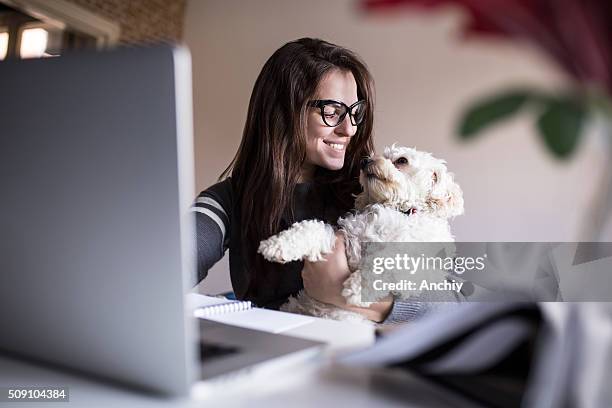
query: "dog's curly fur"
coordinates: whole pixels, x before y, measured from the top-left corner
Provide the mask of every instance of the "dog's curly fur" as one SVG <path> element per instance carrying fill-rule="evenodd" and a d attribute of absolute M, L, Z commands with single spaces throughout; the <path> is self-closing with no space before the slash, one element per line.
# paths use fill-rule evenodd
<path fill-rule="evenodd" d="M 339 231 L 344 237 L 347 259 L 351 273 L 345 282 L 342 294 L 350 305 L 365 306 L 370 304 L 361 300 L 361 275 L 359 268 L 361 257 L 361 242 L 450 242 L 454 240 L 450 230 L 449 219 L 463 213 L 463 193 L 454 180 L 453 174 L 447 171 L 445 161 L 434 157 L 429 153 L 395 144 L 384 149 L 384 154 L 368 158 L 361 171 L 360 182 L 363 190 L 356 198 L 355 205 L 356 211 L 338 220 Z M 261 242 L 258 251 L 269 261 L 284 263 L 299 260 L 319 261 L 333 251 L 336 238 L 334 228 L 320 221 L 306 220 L 295 224 L 290 228 Z M 312 299 L 302 291 L 281 308 L 286 311 L 341 320 L 363 320 L 361 315 Z"/>

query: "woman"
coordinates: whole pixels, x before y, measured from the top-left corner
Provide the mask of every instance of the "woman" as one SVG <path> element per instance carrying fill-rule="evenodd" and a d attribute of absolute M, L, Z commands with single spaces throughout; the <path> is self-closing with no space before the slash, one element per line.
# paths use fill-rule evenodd
<path fill-rule="evenodd" d="M 305 38 L 288 43 L 276 51 L 265 64 L 255 84 L 251 97 L 241 143 L 235 158 L 221 176 L 222 180 L 199 195 L 196 205 L 199 280 L 204 279 L 210 267 L 222 257 L 226 249 L 230 250 L 231 281 L 237 298 L 250 300 L 260 307 L 277 308 L 303 288 L 313 298 L 355 311 L 374 321 L 408 320 L 424 308 L 419 303 L 379 302 L 369 308 L 349 307 L 341 295 L 342 283 L 349 274 L 343 242 L 338 239 L 335 251 L 328 256 L 327 262 L 296 262 L 283 265 L 267 262 L 256 251 L 260 241 L 303 219 L 320 219 L 332 224 L 353 207 L 354 195 L 361 191 L 358 181 L 360 160 L 373 152 L 372 136 L 374 95 L 372 78 L 364 63 L 351 51 L 318 39 Z"/>

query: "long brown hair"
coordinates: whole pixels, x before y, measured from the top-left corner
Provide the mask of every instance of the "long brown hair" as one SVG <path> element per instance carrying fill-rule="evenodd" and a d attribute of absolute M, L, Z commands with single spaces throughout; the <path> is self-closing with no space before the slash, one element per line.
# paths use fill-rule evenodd
<path fill-rule="evenodd" d="M 373 151 L 372 135 L 374 98 L 373 81 L 366 66 L 357 55 L 347 49 L 319 39 L 304 38 L 285 44 L 268 59 L 256 80 L 250 101 L 241 143 L 235 157 L 219 179 L 224 178 L 231 172 L 236 208 L 241 212 L 241 237 L 244 267 L 249 269 L 250 280 L 248 294 L 255 295 L 256 286 L 265 271 L 264 260 L 255 253 L 260 241 L 278 232 L 284 215 L 293 215 L 293 193 L 301 174 L 302 166 L 306 159 L 306 121 L 308 110 L 308 101 L 314 98 L 319 83 L 326 74 L 335 69 L 350 71 L 354 76 L 357 86 L 358 99 L 367 101 L 366 115 L 347 147 L 344 166 L 341 170 L 332 171 L 318 167 L 315 173 L 315 182 L 331 185 L 338 207 L 347 210 L 352 209 L 355 194 L 359 192 L 358 176 L 360 160 Z"/>

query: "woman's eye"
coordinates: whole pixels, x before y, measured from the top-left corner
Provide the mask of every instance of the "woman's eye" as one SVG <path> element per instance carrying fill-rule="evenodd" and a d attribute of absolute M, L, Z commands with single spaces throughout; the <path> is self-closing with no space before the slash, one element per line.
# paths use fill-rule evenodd
<path fill-rule="evenodd" d="M 340 113 L 340 107 L 337 106 L 333 104 L 329 105 L 326 105 L 323 110 L 324 115 L 329 118 L 338 117 Z"/>
<path fill-rule="evenodd" d="M 393 163 L 396 165 L 404 165 L 408 164 L 408 160 L 404 157 L 400 157 Z"/>
<path fill-rule="evenodd" d="M 335 109 L 329 108 L 331 109 L 324 109 L 324 115 L 327 117 L 333 117 L 338 115 L 338 111 Z"/>

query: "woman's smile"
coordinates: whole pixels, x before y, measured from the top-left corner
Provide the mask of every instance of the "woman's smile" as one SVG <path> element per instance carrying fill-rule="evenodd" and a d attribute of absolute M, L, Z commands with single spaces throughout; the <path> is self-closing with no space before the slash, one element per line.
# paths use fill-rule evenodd
<path fill-rule="evenodd" d="M 333 142 L 325 140 L 322 141 L 333 150 L 339 152 L 344 152 L 345 150 L 346 145 L 345 143 Z"/>

